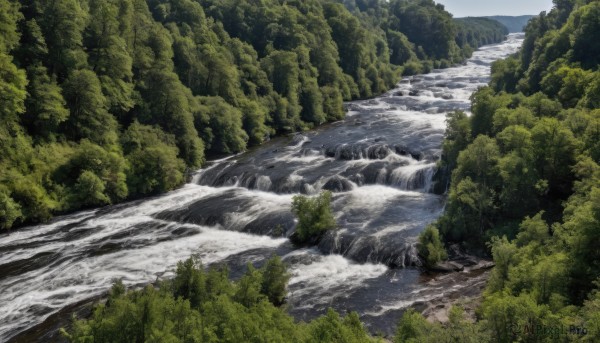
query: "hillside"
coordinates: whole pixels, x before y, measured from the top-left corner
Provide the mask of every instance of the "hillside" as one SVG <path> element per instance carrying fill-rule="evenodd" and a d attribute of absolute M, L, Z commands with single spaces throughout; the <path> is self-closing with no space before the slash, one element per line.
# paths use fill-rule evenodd
<path fill-rule="evenodd" d="M 600 258 L 597 243 L 600 238 L 600 42 L 600 1 L 559 1 L 553 10 L 533 18 L 525 28 L 526 36 L 520 53 L 492 64 L 492 79 L 489 87 L 480 88 L 472 97 L 472 116 L 460 112 L 450 113 L 440 171 L 449 183 L 448 200 L 443 216 L 421 236 L 420 251 L 432 261 L 445 257 L 439 236 L 448 245 L 452 244 L 472 253 L 491 256 L 495 263 L 478 314 L 478 322 L 466 325 L 459 321 L 461 332 L 470 332 L 467 342 L 546 342 L 567 341 L 600 342 L 600 294 L 599 290 Z M 448 333 L 439 325 L 430 326 L 418 313 L 402 320 L 407 324 L 407 334 L 416 341 L 439 341 Z M 414 334 L 414 332 L 435 332 L 440 329 L 439 334 Z"/>
<path fill-rule="evenodd" d="M 190 171 L 200 168 L 208 157 L 241 152 L 276 135 L 305 130 L 344 117 L 343 101 L 375 96 L 395 85 L 401 75 L 419 73 L 461 62 L 479 45 L 501 39 L 495 27 L 478 39 L 456 43 L 461 29 L 455 26 L 449 13 L 432 1 L 411 2 L 391 1 L 352 2 L 352 12 L 339 2 L 323 0 L 292 1 L 276 0 L 249 1 L 137 0 L 58 0 L 54 1 L 0 0 L 0 97 L 4 103 L 0 112 L 0 225 L 2 229 L 47 221 L 54 214 L 117 203 L 125 200 L 166 192 L 183 184 Z"/>
<path fill-rule="evenodd" d="M 523 32 L 528 23 L 530 19 L 534 17 L 533 15 L 524 15 L 520 16 L 488 16 L 484 18 L 486 18 L 494 20 L 499 22 L 505 26 L 509 31 L 510 33 Z"/>

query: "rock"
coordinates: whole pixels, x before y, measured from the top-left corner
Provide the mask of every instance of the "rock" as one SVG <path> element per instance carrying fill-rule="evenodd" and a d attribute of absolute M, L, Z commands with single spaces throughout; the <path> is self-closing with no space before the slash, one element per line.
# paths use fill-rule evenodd
<path fill-rule="evenodd" d="M 431 271 L 447 273 L 450 272 L 464 271 L 464 266 L 458 263 L 451 261 L 444 261 L 438 263 L 434 266 L 430 268 Z"/>
<path fill-rule="evenodd" d="M 492 268 L 496 265 L 495 264 L 493 261 L 483 260 L 481 261 L 469 268 L 469 272 L 470 271 L 484 270 Z"/>
<path fill-rule="evenodd" d="M 312 141 L 305 136 L 301 134 L 296 134 L 293 138 L 292 142 L 288 145 L 293 146 L 295 146 L 300 144 L 304 145 L 309 143 Z"/>
<path fill-rule="evenodd" d="M 353 186 L 351 182 L 344 178 L 336 175 L 336 176 L 331 177 L 325 184 L 322 188 L 326 190 L 329 190 L 335 192 L 341 192 L 348 191 L 353 189 Z"/>

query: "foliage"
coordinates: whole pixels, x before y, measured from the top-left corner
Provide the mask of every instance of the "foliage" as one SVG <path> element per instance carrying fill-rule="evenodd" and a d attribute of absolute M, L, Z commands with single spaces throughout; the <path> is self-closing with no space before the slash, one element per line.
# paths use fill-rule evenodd
<path fill-rule="evenodd" d="M 474 46 L 457 46 L 452 33 L 475 29 L 484 31 L 477 44 L 500 39 L 498 27 L 478 21 L 476 26 L 454 22 L 443 8 L 428 1 L 413 4 L 375 1 L 353 13 L 336 1 L 317 0 L 284 2 L 277 0 L 251 1 L 173 0 L 61 0 L 41 2 L 0 0 L 0 118 L 0 146 L 3 152 L 0 158 L 3 213 L 1 220 L 3 228 L 47 220 L 52 214 L 168 191 L 184 183 L 187 169 L 200 167 L 208 156 L 236 153 L 267 140 L 272 135 L 302 130 L 344 117 L 343 101 L 377 95 L 393 87 L 401 73 L 415 73 L 462 60 Z M 408 23 L 417 16 L 433 24 L 415 31 Z M 14 180 L 24 180 L 36 190 L 15 192 Z M 593 93 L 577 94 L 583 103 L 593 104 Z M 84 152 L 91 152 L 99 161 L 82 158 Z M 37 214 L 27 210 L 38 206 L 44 212 Z M 370 7 L 390 9 L 375 14 Z M 35 152 L 54 152 L 42 157 Z"/>
<path fill-rule="evenodd" d="M 311 198 L 300 195 L 294 196 L 292 204 L 292 211 L 299 220 L 294 233 L 295 239 L 298 243 L 305 243 L 313 240 L 317 240 L 327 231 L 335 228 L 336 224 L 331 207 L 331 203 L 332 193 L 328 191 L 324 191 L 318 196 Z"/>
<path fill-rule="evenodd" d="M 472 252 L 491 255 L 495 263 L 478 313 L 478 322 L 466 326 L 475 329 L 486 338 L 481 341 L 514 342 L 598 341 L 598 282 L 600 275 L 598 248 L 595 243 L 600 239 L 600 170 L 598 157 L 597 130 L 598 106 L 592 99 L 597 93 L 597 39 L 591 40 L 599 34 L 600 1 L 554 1 L 556 8 L 532 19 L 527 26 L 523 47 L 519 53 L 493 65 L 490 87 L 483 87 L 472 96 L 472 117 L 451 114 L 441 164 L 450 180 L 447 208 L 436 224 L 446 240 L 459 243 Z M 406 338 L 419 337 L 424 342 L 438 333 L 423 334 L 427 324 L 417 314 L 407 313 L 401 324 Z"/>
<path fill-rule="evenodd" d="M 424 260 L 426 266 L 431 267 L 435 266 L 439 262 L 447 258 L 447 254 L 442 242 L 438 229 L 430 225 L 420 234 L 417 246 L 419 254 Z"/>
<path fill-rule="evenodd" d="M 285 291 L 288 276 L 285 267 L 276 256 L 267 262 L 265 267 L 257 270 L 250 264 L 246 273 L 236 282 L 229 281 L 227 270 L 213 267 L 206 271 L 196 259 L 192 258 L 178 263 L 173 281 L 162 281 L 158 288 L 148 286 L 140 290 L 126 291 L 122 283 L 117 280 L 109 293 L 106 303 L 97 305 L 89 319 L 79 320 L 75 318 L 72 326 L 69 330 L 62 329 L 63 336 L 71 342 L 223 342 L 372 342 L 355 312 L 343 317 L 329 309 L 327 314 L 308 323 L 297 323 L 280 307 L 268 302 L 269 294 L 262 292 L 261 284 L 270 284 L 274 279 L 281 280 Z"/>

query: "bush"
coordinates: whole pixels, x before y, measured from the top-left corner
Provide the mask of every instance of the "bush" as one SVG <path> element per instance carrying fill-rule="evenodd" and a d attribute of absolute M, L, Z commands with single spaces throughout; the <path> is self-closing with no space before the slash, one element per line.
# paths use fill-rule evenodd
<path fill-rule="evenodd" d="M 22 218 L 21 206 L 12 199 L 7 189 L 1 186 L 0 187 L 0 229 L 8 229 L 17 221 Z"/>
<path fill-rule="evenodd" d="M 294 233 L 293 240 L 300 244 L 309 242 L 310 241 L 314 242 L 319 240 L 324 233 L 329 230 L 335 228 L 336 224 L 331 207 L 331 202 L 332 192 L 326 191 L 317 196 L 312 198 L 300 195 L 293 197 L 292 211 L 298 219 L 298 224 Z"/>
<path fill-rule="evenodd" d="M 431 267 L 443 260 L 447 259 L 447 254 L 440 237 L 438 229 L 430 224 L 419 236 L 419 241 L 417 246 L 419 255 L 424 261 L 427 267 Z"/>
<path fill-rule="evenodd" d="M 273 256 L 263 268 L 261 288 L 261 293 L 268 297 L 269 301 L 275 305 L 282 305 L 287 294 L 287 285 L 291 275 L 288 273 L 285 265 L 279 256 Z"/>

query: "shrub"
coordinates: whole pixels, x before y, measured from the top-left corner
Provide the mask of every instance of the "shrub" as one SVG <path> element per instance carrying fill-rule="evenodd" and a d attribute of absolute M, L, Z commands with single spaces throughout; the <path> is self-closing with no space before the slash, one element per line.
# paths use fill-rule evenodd
<path fill-rule="evenodd" d="M 318 241 L 323 234 L 327 231 L 335 228 L 336 224 L 331 207 L 331 199 L 332 195 L 330 191 L 325 191 L 318 196 L 311 198 L 299 195 L 293 198 L 292 211 L 298 219 L 298 224 L 293 239 L 298 243 L 306 243 L 310 241 Z"/>
<path fill-rule="evenodd" d="M 432 225 L 430 225 L 419 235 L 418 250 L 419 256 L 423 259 L 427 267 L 431 267 L 443 260 L 447 259 L 447 254 L 440 237 L 438 229 Z"/>

